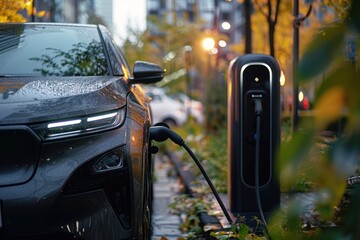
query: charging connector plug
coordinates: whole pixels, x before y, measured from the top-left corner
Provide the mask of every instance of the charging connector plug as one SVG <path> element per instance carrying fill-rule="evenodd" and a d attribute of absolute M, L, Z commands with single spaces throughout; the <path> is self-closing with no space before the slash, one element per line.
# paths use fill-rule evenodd
<path fill-rule="evenodd" d="M 255 100 L 254 98 L 255 112 L 256 116 L 262 115 L 262 103 L 260 98 L 256 98 Z"/>
<path fill-rule="evenodd" d="M 180 146 L 181 146 L 184 144 L 184 140 L 176 133 L 170 129 L 166 127 L 162 126 L 154 126 L 150 127 L 150 139 L 158 142 L 162 142 L 165 141 L 170 138 L 174 143 Z"/>

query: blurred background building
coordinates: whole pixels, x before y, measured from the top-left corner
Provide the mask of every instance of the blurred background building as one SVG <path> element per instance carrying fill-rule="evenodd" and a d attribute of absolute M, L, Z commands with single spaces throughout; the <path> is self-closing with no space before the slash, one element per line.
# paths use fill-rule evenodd
<path fill-rule="evenodd" d="M 180 21 L 192 23 L 198 21 L 202 21 L 204 30 L 208 29 L 227 36 L 227 44 L 238 43 L 242 40 L 244 19 L 243 21 L 243 6 L 239 1 L 231 0 L 143 0 L 146 7 L 146 13 L 147 17 L 154 17 L 165 21 L 170 24 L 175 24 Z M 23 15 L 30 21 L 35 22 L 54 22 L 77 23 L 100 23 L 106 25 L 110 31 L 115 31 L 114 14 L 117 9 L 114 9 L 114 0 L 33 0 L 32 6 L 23 11 Z M 157 29 L 151 21 L 147 21 L 147 27 L 153 34 L 157 34 Z M 125 2 L 120 4 L 130 4 Z"/>
<path fill-rule="evenodd" d="M 32 0 L 31 6 L 27 7 L 27 11 L 24 10 L 22 13 L 26 17 L 28 21 L 35 22 L 53 22 L 76 23 L 100 23 L 106 25 L 111 31 L 113 28 L 113 0 L 45 0 Z"/>
<path fill-rule="evenodd" d="M 113 0 L 92 0 L 94 3 L 94 8 L 92 9 L 95 14 L 96 15 L 100 17 L 104 22 L 104 23 L 110 31 L 113 31 L 113 15 L 115 10 L 113 10 Z M 117 0 L 116 0 L 114 1 L 119 1 Z"/>
<path fill-rule="evenodd" d="M 228 44 L 240 42 L 243 32 L 243 26 L 244 22 L 243 17 L 243 9 L 242 4 L 234 0 L 200 0 L 147 0 L 147 17 L 152 16 L 166 21 L 171 24 L 176 24 L 176 21 L 186 21 L 193 22 L 202 20 L 204 29 L 216 30 L 217 31 L 228 36 Z M 146 27 L 155 34 L 158 32 L 156 28 L 149 20 Z"/>
<path fill-rule="evenodd" d="M 85 23 L 87 20 L 87 15 L 88 5 L 90 6 L 93 0 L 87 1 L 88 2 L 77 0 L 34 0 L 31 4 L 23 14 L 27 19 L 28 21 L 37 22 L 76 22 Z"/>

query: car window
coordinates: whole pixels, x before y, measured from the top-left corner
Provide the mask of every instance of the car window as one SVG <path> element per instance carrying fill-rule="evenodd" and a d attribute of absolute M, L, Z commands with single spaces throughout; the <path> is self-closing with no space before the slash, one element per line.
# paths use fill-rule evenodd
<path fill-rule="evenodd" d="M 5 24 L 0 26 L 0 75 L 21 76 L 100 76 L 109 75 L 108 69 L 103 47 L 98 31 L 96 27 L 76 27 L 69 25 L 53 26 L 55 25 L 41 25 Z"/>

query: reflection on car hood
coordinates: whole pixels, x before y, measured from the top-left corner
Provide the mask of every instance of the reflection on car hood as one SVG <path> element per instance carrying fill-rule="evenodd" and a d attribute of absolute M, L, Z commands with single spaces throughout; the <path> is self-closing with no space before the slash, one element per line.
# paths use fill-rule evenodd
<path fill-rule="evenodd" d="M 0 125 L 25 123 L 45 121 L 62 118 L 66 118 L 74 116 L 85 115 L 121 107 L 126 104 L 127 85 L 117 77 L 29 77 L 27 78 L 0 78 Z"/>

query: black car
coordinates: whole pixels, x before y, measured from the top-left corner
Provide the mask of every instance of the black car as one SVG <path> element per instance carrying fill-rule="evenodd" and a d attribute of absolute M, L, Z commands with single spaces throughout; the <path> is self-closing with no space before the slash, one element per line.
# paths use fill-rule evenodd
<path fill-rule="evenodd" d="M 151 196 L 150 189 L 151 185 L 149 129 L 151 122 L 149 104 L 139 84 L 153 83 L 162 79 L 165 71 L 158 65 L 140 61 L 135 63 L 132 73 L 125 59 L 116 46 L 105 27 L 94 25 L 27 23 L 22 24 L 6 23 L 0 25 L 0 239 L 149 239 Z"/>

